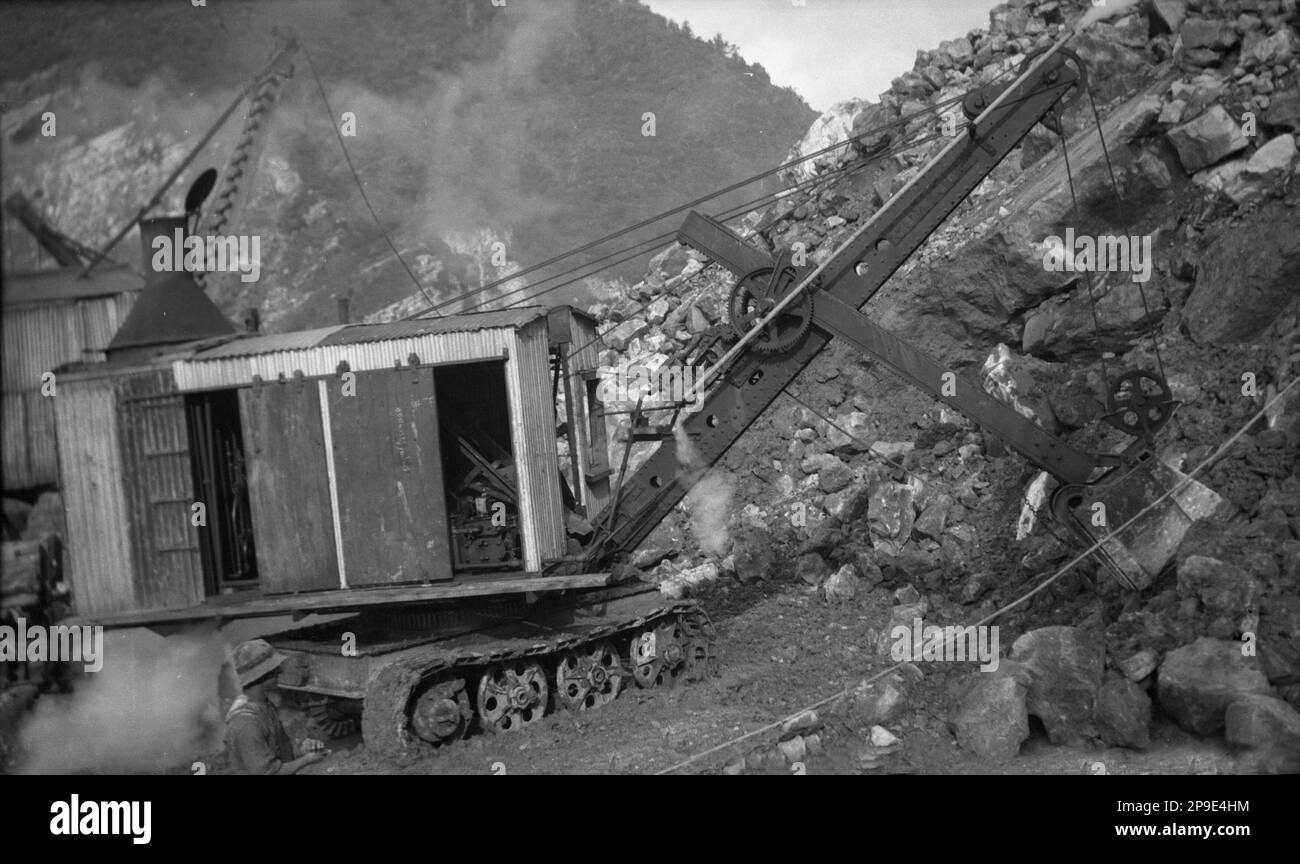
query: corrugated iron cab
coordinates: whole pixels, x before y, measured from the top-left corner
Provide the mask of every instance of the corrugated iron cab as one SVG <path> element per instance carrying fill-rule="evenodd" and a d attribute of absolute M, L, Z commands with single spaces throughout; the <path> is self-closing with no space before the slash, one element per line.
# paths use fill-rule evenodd
<path fill-rule="evenodd" d="M 358 606 L 491 593 L 604 584 L 604 576 L 542 576 L 566 555 L 571 515 L 598 511 L 610 494 L 604 429 L 595 400 L 595 321 L 565 307 L 552 310 L 530 308 L 374 325 L 348 325 L 280 335 L 227 336 L 130 352 L 130 334 L 149 329 L 127 321 L 110 362 L 65 369 L 58 377 L 58 443 L 68 522 L 69 574 L 79 615 L 108 623 L 141 623 Z M 557 459 L 557 398 L 566 410 L 571 459 Z"/>

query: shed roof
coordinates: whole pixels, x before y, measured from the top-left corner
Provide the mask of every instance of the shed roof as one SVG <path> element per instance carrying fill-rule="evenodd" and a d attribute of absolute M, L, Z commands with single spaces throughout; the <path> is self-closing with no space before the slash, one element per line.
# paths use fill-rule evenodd
<path fill-rule="evenodd" d="M 196 352 L 191 359 L 200 361 L 254 355 L 266 353 L 304 349 L 317 346 L 327 336 L 345 326 L 335 325 L 329 327 L 277 334 L 253 335 L 236 338 L 212 348 Z"/>
<path fill-rule="evenodd" d="M 114 266 L 105 264 L 96 269 L 85 279 L 80 278 L 81 267 L 70 267 L 51 270 L 4 274 L 0 301 L 6 306 L 13 305 L 69 301 L 143 291 L 144 279 L 128 267 L 121 265 Z"/>
<path fill-rule="evenodd" d="M 422 336 L 503 328 L 517 329 L 547 315 L 546 307 L 518 307 L 498 311 L 453 315 L 441 317 L 412 319 L 382 324 L 361 324 L 342 327 L 319 343 L 320 346 L 352 344 Z"/>
<path fill-rule="evenodd" d="M 216 347 L 195 353 L 191 360 L 196 362 L 314 348 L 413 338 L 422 336 L 496 329 L 518 329 L 546 315 L 545 307 L 521 307 L 507 310 L 427 319 L 416 319 L 380 324 L 339 325 L 302 331 L 237 338 Z"/>

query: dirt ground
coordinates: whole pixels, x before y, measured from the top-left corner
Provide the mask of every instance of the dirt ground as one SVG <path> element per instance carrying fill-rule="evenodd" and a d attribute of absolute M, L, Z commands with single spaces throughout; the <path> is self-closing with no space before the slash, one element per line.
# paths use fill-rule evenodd
<path fill-rule="evenodd" d="M 693 755 L 782 718 L 894 664 L 887 656 L 877 656 L 872 644 L 889 616 L 890 594 L 879 588 L 857 605 L 830 606 L 798 582 L 732 587 L 705 603 L 719 631 L 720 674 L 711 680 L 664 690 L 625 689 L 616 702 L 588 713 L 556 712 L 518 733 L 498 736 L 482 735 L 448 746 L 414 765 L 397 765 L 371 753 L 355 738 L 334 742 L 335 754 L 306 773 L 333 774 L 648 774 L 672 768 Z M 887 726 L 902 740 L 902 748 L 866 769 L 859 756 L 869 734 L 848 709 L 819 711 L 821 749 L 792 765 L 775 750 L 779 732 L 757 737 L 679 769 L 685 773 L 722 773 L 727 763 L 748 755 L 744 773 L 864 774 L 869 773 L 977 774 L 1182 774 L 1232 772 L 1233 758 L 1219 741 L 1199 741 L 1170 725 L 1159 727 L 1147 751 L 1053 746 L 1038 727 L 1017 758 L 1000 765 L 959 750 L 943 719 L 944 689 L 950 677 L 971 674 L 974 664 L 920 664 L 921 679 L 906 674 L 907 708 Z"/>

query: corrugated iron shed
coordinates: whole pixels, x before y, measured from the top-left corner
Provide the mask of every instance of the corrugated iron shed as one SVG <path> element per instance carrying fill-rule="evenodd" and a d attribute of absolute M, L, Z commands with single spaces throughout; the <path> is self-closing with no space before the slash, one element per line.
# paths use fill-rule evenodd
<path fill-rule="evenodd" d="M 144 285 L 142 279 L 125 267 L 109 267 L 82 280 L 76 268 L 4 276 L 2 297 L 3 355 L 0 361 L 3 396 L 3 479 L 8 490 L 58 483 L 53 399 L 42 394 L 43 376 L 69 363 L 102 361 L 112 336 L 127 317 Z"/>
<path fill-rule="evenodd" d="M 504 362 L 515 461 L 520 479 L 521 518 L 526 569 L 538 571 L 543 561 L 563 555 L 565 530 L 559 491 L 545 307 L 525 307 L 506 311 L 378 324 L 345 325 L 295 333 L 239 338 L 175 359 L 171 367 L 180 392 L 237 388 L 284 379 L 325 379 L 337 376 L 342 362 L 354 373 L 388 371 L 409 366 L 413 355 L 422 367 L 490 361 Z"/>

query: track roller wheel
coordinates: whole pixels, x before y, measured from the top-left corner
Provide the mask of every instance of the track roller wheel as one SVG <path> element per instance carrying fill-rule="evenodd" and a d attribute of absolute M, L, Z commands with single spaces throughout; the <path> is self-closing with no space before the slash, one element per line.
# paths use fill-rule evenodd
<path fill-rule="evenodd" d="M 495 733 L 517 731 L 541 718 L 545 713 L 549 696 L 547 677 L 540 663 L 533 660 L 522 659 L 490 666 L 484 673 L 479 683 L 477 694 L 477 708 L 484 730 Z"/>
<path fill-rule="evenodd" d="M 634 634 L 629 650 L 634 682 L 643 689 L 659 686 L 673 686 L 680 674 L 684 671 L 688 654 L 685 634 L 680 622 L 674 618 L 651 628 L 646 628 Z"/>
<path fill-rule="evenodd" d="M 583 646 L 564 653 L 560 658 L 556 670 L 556 695 L 560 704 L 570 710 L 585 710 L 601 706 L 614 700 L 620 691 L 624 674 L 618 654 L 613 645 L 606 640 L 591 645 Z"/>
<path fill-rule="evenodd" d="M 685 637 L 686 655 L 684 676 L 689 681 L 699 681 L 710 677 L 716 670 L 716 635 L 713 625 L 702 609 L 681 615 L 680 624 Z"/>
<path fill-rule="evenodd" d="M 457 678 L 439 681 L 423 691 L 415 701 L 411 717 L 412 730 L 423 740 L 436 745 L 463 738 L 468 734 L 473 714 L 464 680 Z"/>
<path fill-rule="evenodd" d="M 389 663 L 373 676 L 367 688 L 361 716 L 363 739 L 368 749 L 400 762 L 409 763 L 432 754 L 433 746 L 416 729 L 413 722 L 417 705 L 432 691 L 443 693 L 465 688 L 465 680 L 435 670 L 428 659 L 416 657 Z M 428 718 L 437 716 L 427 701 L 421 711 L 424 718 L 420 722 L 426 732 L 435 727 Z"/>

